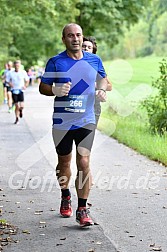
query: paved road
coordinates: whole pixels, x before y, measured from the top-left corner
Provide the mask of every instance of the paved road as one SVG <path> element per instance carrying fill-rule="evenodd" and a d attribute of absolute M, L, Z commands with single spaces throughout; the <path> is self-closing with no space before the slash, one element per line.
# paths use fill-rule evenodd
<path fill-rule="evenodd" d="M 12 242 L 7 246 L 4 247 L 4 251 L 15 252 L 41 252 L 46 251 L 50 252 L 55 251 L 67 252 L 110 251 L 128 252 L 167 251 L 166 235 L 167 231 L 167 203 L 166 199 L 167 189 L 167 177 L 166 168 L 159 164 L 151 161 L 113 139 L 106 136 L 97 131 L 93 148 L 91 160 L 91 165 L 93 174 L 94 182 L 88 202 L 90 203 L 91 215 L 97 225 L 90 228 L 81 229 L 75 221 L 75 215 L 69 219 L 62 218 L 58 215 L 60 199 L 60 192 L 55 177 L 55 171 L 56 157 L 51 135 L 51 123 L 53 98 L 40 95 L 37 87 L 29 87 L 26 92 L 26 96 L 24 116 L 19 125 L 14 125 L 14 114 L 8 114 L 6 105 L 1 106 L 0 111 L 0 151 L 1 155 L 0 164 L 0 209 L 2 209 L 2 215 L 0 219 L 5 219 L 10 223 L 18 227 L 17 235 L 10 236 L 19 243 Z M 73 204 L 74 210 L 76 207 L 76 195 L 74 186 L 74 182 L 76 173 L 75 160 L 73 157 L 72 166 L 73 175 L 71 183 Z"/>

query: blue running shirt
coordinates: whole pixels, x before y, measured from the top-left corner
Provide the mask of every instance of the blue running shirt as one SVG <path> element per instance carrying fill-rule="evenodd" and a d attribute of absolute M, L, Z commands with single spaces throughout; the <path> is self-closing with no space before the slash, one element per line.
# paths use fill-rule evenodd
<path fill-rule="evenodd" d="M 98 79 L 106 77 L 106 74 L 101 60 L 98 55 L 93 54 L 83 51 L 83 58 L 79 60 L 75 60 L 71 58 L 67 55 L 66 51 L 65 51 L 49 59 L 46 65 L 45 72 L 42 78 L 42 83 L 49 85 L 53 85 L 54 82 L 57 85 L 62 85 L 69 81 L 72 83 L 70 91 L 68 96 L 59 97 L 55 97 L 54 101 L 53 124 L 53 128 L 64 130 L 71 130 L 82 127 L 87 124 L 91 123 L 95 124 L 94 104 L 95 96 L 95 83 Z"/>

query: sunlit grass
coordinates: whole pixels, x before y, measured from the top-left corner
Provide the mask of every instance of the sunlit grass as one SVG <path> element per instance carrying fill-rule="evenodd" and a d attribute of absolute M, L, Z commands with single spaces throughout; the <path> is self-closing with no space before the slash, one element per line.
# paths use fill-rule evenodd
<path fill-rule="evenodd" d="M 122 95 L 127 95 L 133 88 L 142 83 L 143 84 L 144 83 L 150 85 L 153 79 L 153 78 L 157 78 L 159 73 L 159 63 L 164 58 L 160 57 L 144 57 L 146 58 L 128 59 L 119 61 L 119 59 L 114 60 L 112 61 L 108 61 L 104 62 L 104 64 L 107 74 L 109 78 L 112 82 L 113 83 L 113 87 L 117 89 Z M 126 72 L 124 69 L 126 66 L 126 70 L 131 72 L 131 77 L 126 83 Z M 123 83 L 120 81 L 115 82 L 113 76 L 117 75 L 117 80 L 122 79 L 123 79 L 123 75 L 125 75 L 125 82 Z"/>

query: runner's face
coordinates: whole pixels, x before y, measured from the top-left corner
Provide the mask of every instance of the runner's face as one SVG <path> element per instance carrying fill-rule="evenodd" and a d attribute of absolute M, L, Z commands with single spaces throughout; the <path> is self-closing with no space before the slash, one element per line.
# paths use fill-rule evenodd
<path fill-rule="evenodd" d="M 12 68 L 12 64 L 10 63 L 8 63 L 8 69 L 10 70 Z"/>
<path fill-rule="evenodd" d="M 82 45 L 82 49 L 85 51 L 92 53 L 93 53 L 93 46 L 92 42 L 88 41 L 84 41 Z"/>
<path fill-rule="evenodd" d="M 19 64 L 18 62 L 14 64 L 15 68 L 15 71 L 18 71 L 20 67 L 20 62 Z"/>
<path fill-rule="evenodd" d="M 73 52 L 77 52 L 82 50 L 82 46 L 83 40 L 82 30 L 79 26 L 75 25 L 72 25 L 66 28 L 64 37 L 62 38 L 63 42 L 66 46 L 66 49 L 69 51 Z"/>

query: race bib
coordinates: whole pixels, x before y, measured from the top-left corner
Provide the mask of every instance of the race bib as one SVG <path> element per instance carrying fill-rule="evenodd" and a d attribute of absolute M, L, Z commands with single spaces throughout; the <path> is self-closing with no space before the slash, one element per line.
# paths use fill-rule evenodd
<path fill-rule="evenodd" d="M 73 112 L 78 113 L 84 113 L 86 109 L 87 100 L 87 96 L 85 95 L 69 95 L 69 99 L 68 103 L 69 101 L 69 106 L 64 108 L 65 111 Z"/>

